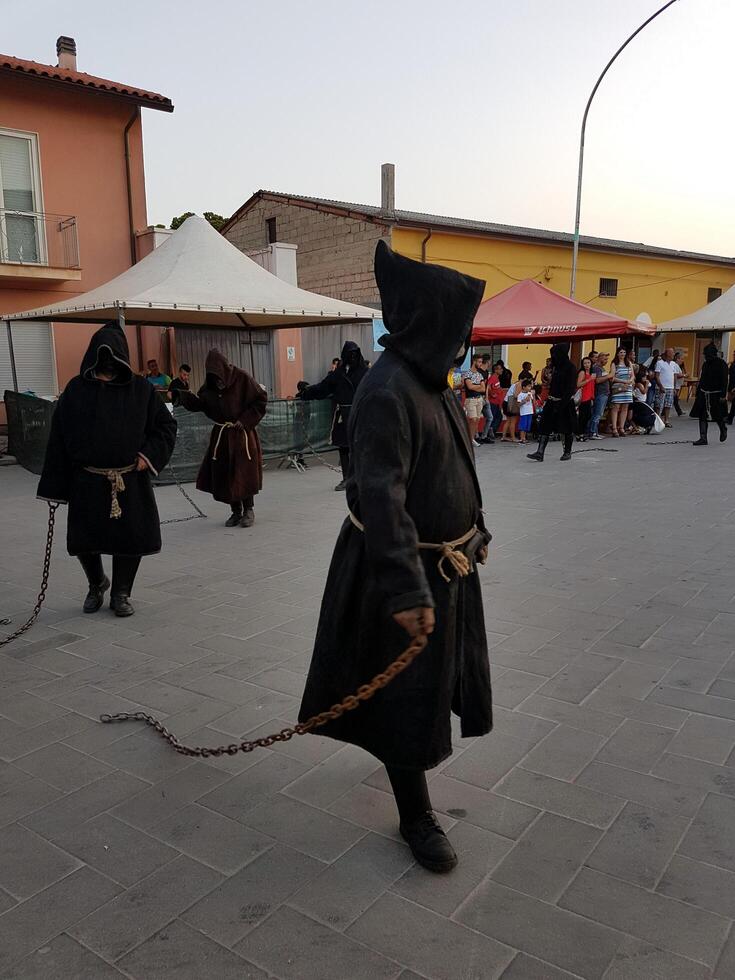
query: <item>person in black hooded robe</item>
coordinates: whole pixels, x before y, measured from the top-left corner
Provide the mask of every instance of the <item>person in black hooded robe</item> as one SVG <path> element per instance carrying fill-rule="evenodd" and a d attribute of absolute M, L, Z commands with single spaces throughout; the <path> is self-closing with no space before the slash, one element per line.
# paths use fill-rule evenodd
<path fill-rule="evenodd" d="M 546 449 L 551 434 L 560 434 L 563 438 L 563 453 L 560 461 L 571 461 L 574 437 L 577 427 L 577 415 L 574 398 L 577 388 L 577 370 L 569 358 L 570 343 L 562 342 L 551 345 L 550 352 L 552 371 L 549 393 L 541 414 L 539 443 L 536 452 L 526 455 L 530 459 L 543 462 Z"/>
<path fill-rule="evenodd" d="M 350 412 L 358 386 L 369 369 L 359 346 L 354 341 L 347 341 L 343 346 L 340 363 L 320 382 L 303 388 L 300 392 L 300 398 L 305 401 L 331 398 L 334 404 L 334 414 L 331 435 L 331 443 L 338 448 L 343 478 L 335 488 L 338 492 L 345 490 L 349 467 L 350 449 L 349 451 L 348 428 Z"/>
<path fill-rule="evenodd" d="M 727 440 L 727 411 L 728 367 L 724 359 L 720 358 L 717 347 L 713 342 L 704 347 L 704 359 L 694 404 L 690 413 L 691 417 L 699 420 L 700 438 L 692 444 L 698 446 L 708 445 L 708 422 L 712 421 L 718 424 L 720 432 L 720 442 Z"/>
<path fill-rule="evenodd" d="M 459 714 L 463 738 L 486 734 L 492 727 L 491 687 L 481 592 L 474 559 L 484 561 L 490 536 L 485 529 L 480 491 L 466 421 L 446 380 L 451 366 L 463 362 L 476 310 L 483 296 L 484 282 L 439 266 L 422 264 L 397 255 L 382 241 L 376 251 L 375 272 L 388 334 L 379 341 L 386 350 L 361 384 L 352 407 L 349 430 L 352 452 L 346 499 L 350 512 L 337 539 L 322 603 L 314 650 L 299 716 L 301 721 L 342 699 L 392 662 L 414 637 L 425 637 L 426 647 L 408 669 L 357 709 L 314 731 L 364 748 L 386 764 L 398 807 L 401 831 L 420 863 L 434 871 L 449 871 L 457 859 L 432 811 L 425 773 L 452 754 L 451 713 Z M 469 574 L 462 578 L 440 555 L 419 545 L 455 541 L 465 536 Z"/>
<path fill-rule="evenodd" d="M 69 382 L 56 405 L 37 495 L 48 502 L 68 503 L 67 545 L 69 554 L 78 558 L 88 578 L 89 590 L 83 606 L 84 613 L 97 612 L 111 583 L 104 572 L 101 555 L 112 555 L 111 609 L 119 616 L 133 615 L 130 597 L 141 557 L 161 551 L 160 523 L 150 476 L 164 469 L 174 448 L 177 424 L 153 386 L 131 370 L 127 342 L 123 330 L 113 320 L 94 333 L 78 374 Z"/>

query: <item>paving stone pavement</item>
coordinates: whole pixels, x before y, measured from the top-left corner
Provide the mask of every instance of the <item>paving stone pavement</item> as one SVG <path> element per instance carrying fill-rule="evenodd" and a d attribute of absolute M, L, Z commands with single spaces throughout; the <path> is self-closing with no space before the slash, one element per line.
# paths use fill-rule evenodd
<path fill-rule="evenodd" d="M 496 705 L 495 732 L 482 740 L 456 738 L 454 755 L 430 775 L 433 801 L 461 858 L 458 870 L 442 879 L 422 871 L 400 839 L 385 774 L 374 758 L 322 737 L 306 737 L 249 755 L 197 761 L 180 756 L 138 725 L 101 726 L 99 712 L 133 709 L 153 712 L 191 743 L 218 744 L 293 721 L 308 664 L 328 561 L 345 505 L 327 469 L 267 472 L 253 530 L 225 529 L 223 507 L 196 494 L 209 519 L 165 525 L 163 554 L 142 564 L 134 619 L 80 615 L 81 572 L 64 553 L 62 515 L 47 605 L 35 629 L 0 654 L 0 978 L 56 980 L 275 978 L 282 980 L 494 980 L 732 980 L 735 972 L 735 618 L 733 446 L 648 445 L 643 437 L 604 444 L 618 453 L 587 452 L 562 465 L 554 443 L 542 468 L 511 445 L 481 448 L 477 462 L 494 539 L 491 562 L 482 572 Z M 35 478 L 16 466 L 0 469 L 0 614 L 20 623 L 36 598 L 46 507 L 34 499 Z M 174 487 L 156 491 L 163 518 L 187 516 L 190 507 Z M 695 437 L 694 424 L 683 418 L 667 437 Z"/>

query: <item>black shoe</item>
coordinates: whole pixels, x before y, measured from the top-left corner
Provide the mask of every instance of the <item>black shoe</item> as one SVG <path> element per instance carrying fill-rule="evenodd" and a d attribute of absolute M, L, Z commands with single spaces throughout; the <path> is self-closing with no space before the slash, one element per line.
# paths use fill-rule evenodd
<path fill-rule="evenodd" d="M 728 433 L 724 421 L 719 423 L 720 435 L 720 442 L 726 441 Z"/>
<path fill-rule="evenodd" d="M 242 516 L 239 521 L 239 526 L 242 528 L 248 528 L 253 526 L 255 522 L 255 517 L 253 508 L 247 508 Z"/>
<path fill-rule="evenodd" d="M 700 436 L 700 439 L 699 439 L 692 444 L 695 446 L 704 446 L 708 445 L 708 442 L 706 438 L 701 438 Z"/>
<path fill-rule="evenodd" d="M 225 523 L 225 527 L 231 528 L 239 525 L 241 520 L 243 516 L 242 512 L 233 512 L 230 516 Z"/>
<path fill-rule="evenodd" d="M 335 491 L 345 491 L 346 489 L 346 480 L 342 479 L 335 487 Z"/>
<path fill-rule="evenodd" d="M 110 580 L 105 576 L 100 584 L 95 586 L 90 585 L 88 593 L 84 601 L 83 610 L 84 614 L 92 614 L 98 611 L 101 607 L 104 601 L 104 594 L 110 587 Z"/>
<path fill-rule="evenodd" d="M 535 461 L 542 462 L 544 461 L 544 456 L 540 452 L 536 451 L 535 453 L 527 454 L 527 458 Z"/>
<path fill-rule="evenodd" d="M 122 593 L 111 596 L 110 607 L 117 617 L 128 617 L 134 615 L 135 610 L 128 595 Z"/>
<path fill-rule="evenodd" d="M 432 811 L 427 811 L 410 824 L 401 823 L 399 829 L 417 861 L 428 870 L 438 873 L 447 873 L 457 866 L 458 860 L 456 854 Z"/>
<path fill-rule="evenodd" d="M 572 453 L 566 450 L 560 458 L 560 461 L 567 461 L 571 460 L 572 456 Z"/>

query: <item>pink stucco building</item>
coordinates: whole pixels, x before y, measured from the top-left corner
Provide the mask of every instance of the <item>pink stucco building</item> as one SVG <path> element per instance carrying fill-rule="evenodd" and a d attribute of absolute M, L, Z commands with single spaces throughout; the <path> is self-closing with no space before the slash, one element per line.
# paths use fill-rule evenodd
<path fill-rule="evenodd" d="M 125 84 L 93 76 L 77 70 L 76 45 L 72 38 L 60 37 L 57 42 L 58 65 L 50 66 L 0 54 L 0 316 L 64 300 L 89 290 L 121 273 L 153 247 L 152 236 L 146 234 L 147 222 L 141 115 L 142 107 L 173 112 L 173 104 L 167 97 Z M 19 387 L 45 396 L 57 393 L 76 372 L 94 326 L 16 323 L 11 327 Z M 0 392 L 13 387 L 5 324 L 0 335 Z M 128 336 L 134 366 L 142 368 L 144 338 L 131 327 Z"/>

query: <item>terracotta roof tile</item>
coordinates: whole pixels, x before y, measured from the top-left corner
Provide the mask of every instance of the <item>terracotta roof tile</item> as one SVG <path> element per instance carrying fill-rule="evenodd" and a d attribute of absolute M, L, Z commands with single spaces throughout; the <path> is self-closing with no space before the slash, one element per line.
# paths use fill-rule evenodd
<path fill-rule="evenodd" d="M 132 101 L 144 106 L 171 112 L 174 107 L 170 99 L 160 94 L 66 68 L 48 65 L 0 54 L 0 71 L 11 71 L 57 83 L 73 85 Z"/>

